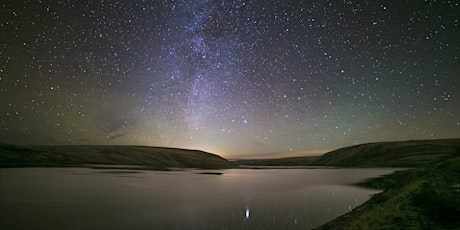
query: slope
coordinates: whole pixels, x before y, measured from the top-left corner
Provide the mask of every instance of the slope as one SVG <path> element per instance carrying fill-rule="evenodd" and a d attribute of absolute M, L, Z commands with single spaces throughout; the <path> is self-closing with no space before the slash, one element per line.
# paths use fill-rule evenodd
<path fill-rule="evenodd" d="M 221 168 L 234 166 L 234 164 L 217 155 L 197 150 L 189 150 L 170 148 L 135 146 L 21 146 L 0 144 L 0 167 L 50 166 L 75 166 L 87 164 L 128 165 L 135 165 L 146 166 L 157 169 L 172 167 L 203 168 Z"/>
<path fill-rule="evenodd" d="M 312 164 L 326 166 L 349 167 L 418 167 L 441 163 L 460 154 L 460 139 L 441 139 L 439 140 L 418 140 L 391 142 L 384 142 L 364 144 L 343 148 L 326 153 L 315 160 Z"/>

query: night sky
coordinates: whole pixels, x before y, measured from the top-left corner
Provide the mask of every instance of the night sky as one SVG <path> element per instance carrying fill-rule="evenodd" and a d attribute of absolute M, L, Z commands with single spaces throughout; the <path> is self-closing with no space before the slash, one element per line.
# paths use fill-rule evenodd
<path fill-rule="evenodd" d="M 0 11 L 0 142 L 18 144 L 63 145 L 74 144 L 163 146 L 205 150 L 228 158 L 251 157 L 282 157 L 323 153 L 333 149 L 367 142 L 460 137 L 460 6 L 458 1 L 288 1 L 166 0 L 159 1 L 2 1 Z"/>

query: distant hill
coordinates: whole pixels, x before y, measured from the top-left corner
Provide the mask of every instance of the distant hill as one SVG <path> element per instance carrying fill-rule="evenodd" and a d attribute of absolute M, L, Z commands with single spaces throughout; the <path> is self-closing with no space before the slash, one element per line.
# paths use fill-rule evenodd
<path fill-rule="evenodd" d="M 375 195 L 368 201 L 351 211 L 317 228 L 318 229 L 460 229 L 460 195 L 459 191 L 460 179 L 460 139 L 445 140 L 407 141 L 364 144 L 341 149 L 324 154 L 315 162 L 318 164 L 351 167 L 406 167 L 410 169 L 398 171 L 388 176 L 370 179 L 359 184 L 363 186 L 384 191 Z"/>
<path fill-rule="evenodd" d="M 444 139 L 440 140 L 422 140 L 387 142 L 371 143 L 352 146 L 335 150 L 320 156 L 295 157 L 275 159 L 261 159 L 229 161 L 219 156 L 201 151 L 170 148 L 135 146 L 85 146 L 81 145 L 67 146 L 24 146 L 0 144 L 0 167 L 54 166 L 75 166 L 87 164 L 124 165 L 137 165 L 146 166 L 153 169 L 159 169 L 171 167 L 206 168 L 216 168 L 233 167 L 237 165 L 270 166 L 326 166 L 349 167 L 417 167 L 452 162 L 456 159 L 460 159 L 460 139 Z"/>
<path fill-rule="evenodd" d="M 316 157 L 312 156 L 271 159 L 238 160 L 233 162 L 239 165 L 268 166 L 326 166 L 349 167 L 415 167 L 441 163 L 456 157 L 460 157 L 460 139 L 443 139 L 439 140 L 423 140 L 401 141 L 372 143 L 357 145 L 338 149 Z"/>
<path fill-rule="evenodd" d="M 151 147 L 139 146 L 18 146 L 14 145 L 0 144 L 0 167 L 16 167 L 39 166 L 75 166 L 89 164 L 122 165 L 137 165 L 144 166 L 155 169 L 162 169 L 170 167 L 205 168 L 222 168 L 234 166 L 234 164 L 217 155 L 201 151 L 170 148 Z"/>
<path fill-rule="evenodd" d="M 307 157 L 291 157 L 287 158 L 269 159 L 255 159 L 237 160 L 233 161 L 234 163 L 238 165 L 257 166 L 307 166 L 312 165 L 312 163 L 319 157 L 317 156 L 309 156 Z"/>
<path fill-rule="evenodd" d="M 329 152 L 321 156 L 311 163 L 315 165 L 349 167 L 414 167 L 438 164 L 450 159 L 455 158 L 460 156 L 460 139 L 442 139 L 440 140 L 418 140 L 391 142 L 384 142 L 364 144 L 343 148 Z"/>

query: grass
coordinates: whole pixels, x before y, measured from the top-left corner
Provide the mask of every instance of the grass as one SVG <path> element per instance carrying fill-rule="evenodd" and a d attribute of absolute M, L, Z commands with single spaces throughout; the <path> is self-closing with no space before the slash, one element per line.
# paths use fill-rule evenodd
<path fill-rule="evenodd" d="M 370 151 L 382 148 L 393 151 L 390 155 L 398 151 L 402 156 L 398 159 L 387 162 L 383 161 L 374 164 L 385 166 L 396 165 L 412 168 L 380 178 L 376 178 L 359 184 L 361 186 L 383 190 L 383 192 L 375 195 L 371 199 L 352 211 L 318 228 L 319 229 L 460 229 L 460 178 L 460 142 L 449 140 L 446 146 L 442 146 L 440 141 L 436 145 L 423 143 L 419 146 L 415 147 L 407 143 L 398 143 L 394 146 L 360 146 Z M 370 158 L 362 157 L 364 165 L 368 166 Z M 339 161 L 343 164 L 349 164 L 342 158 L 337 158 L 333 161 Z M 364 153 L 354 152 L 354 154 L 366 155 Z M 386 158 L 385 155 L 378 158 Z M 423 151 L 426 146 L 430 147 Z M 351 163 L 356 165 L 357 161 Z M 439 146 L 438 149 L 432 146 Z M 399 145 L 402 149 L 398 150 Z M 343 151 L 341 154 L 346 155 Z"/>
<path fill-rule="evenodd" d="M 374 188 L 384 189 L 384 192 L 376 195 L 371 199 L 351 212 L 340 217 L 318 228 L 319 229 L 456 229 L 460 228 L 460 198 L 460 192 L 451 186 L 459 181 L 448 181 L 446 175 L 436 169 L 425 169 L 413 169 L 405 171 L 401 171 L 386 177 L 372 180 L 361 185 Z"/>
<path fill-rule="evenodd" d="M 443 139 L 439 140 L 418 140 L 408 141 L 371 143 L 352 146 L 332 151 L 320 156 L 294 157 L 289 158 L 269 159 L 240 160 L 234 161 L 236 164 L 243 165 L 266 166 L 323 166 L 346 167 L 417 167 L 426 166 L 443 163 L 449 158 L 456 155 L 460 155 L 460 139 Z"/>
<path fill-rule="evenodd" d="M 358 185 L 384 191 L 375 195 L 368 201 L 346 214 L 318 228 L 319 229 L 460 229 L 460 139 L 445 139 L 443 140 L 419 140 L 392 142 L 382 142 L 357 145 L 336 150 L 315 158 L 309 157 L 237 161 L 236 163 L 248 165 L 261 165 L 282 166 L 287 165 L 351 167 L 401 167 L 409 169 L 380 178 L 375 178 Z"/>
<path fill-rule="evenodd" d="M 350 167 L 422 167 L 442 163 L 451 156 L 460 154 L 460 139 L 446 139 L 442 140 L 436 140 L 388 142 L 371 143 L 353 146 L 336 150 L 322 155 L 312 164 L 329 166 Z"/>
<path fill-rule="evenodd" d="M 195 150 L 189 150 L 169 148 L 148 147 L 140 146 L 19 146 L 2 144 L 0 147 L 0 167 L 32 167 L 41 166 L 45 167 L 56 166 L 76 166 L 90 164 L 121 165 L 133 165 L 144 166 L 153 169 L 162 169 L 174 167 L 183 168 L 223 168 L 235 166 L 234 164 L 217 155 Z"/>

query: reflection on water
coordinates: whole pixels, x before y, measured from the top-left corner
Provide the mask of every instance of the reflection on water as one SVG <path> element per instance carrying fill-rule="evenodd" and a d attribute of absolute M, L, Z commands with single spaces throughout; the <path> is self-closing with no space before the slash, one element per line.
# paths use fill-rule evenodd
<path fill-rule="evenodd" d="M 365 201 L 378 191 L 351 186 L 349 185 L 369 178 L 391 173 L 393 169 L 267 169 L 263 170 L 243 169 L 233 169 L 213 171 L 192 170 L 188 171 L 153 171 L 125 169 L 116 170 L 79 168 L 26 168 L 22 169 L 0 169 L 0 226 L 4 229 L 32 228 L 37 229 L 311 229 L 351 210 Z"/>

